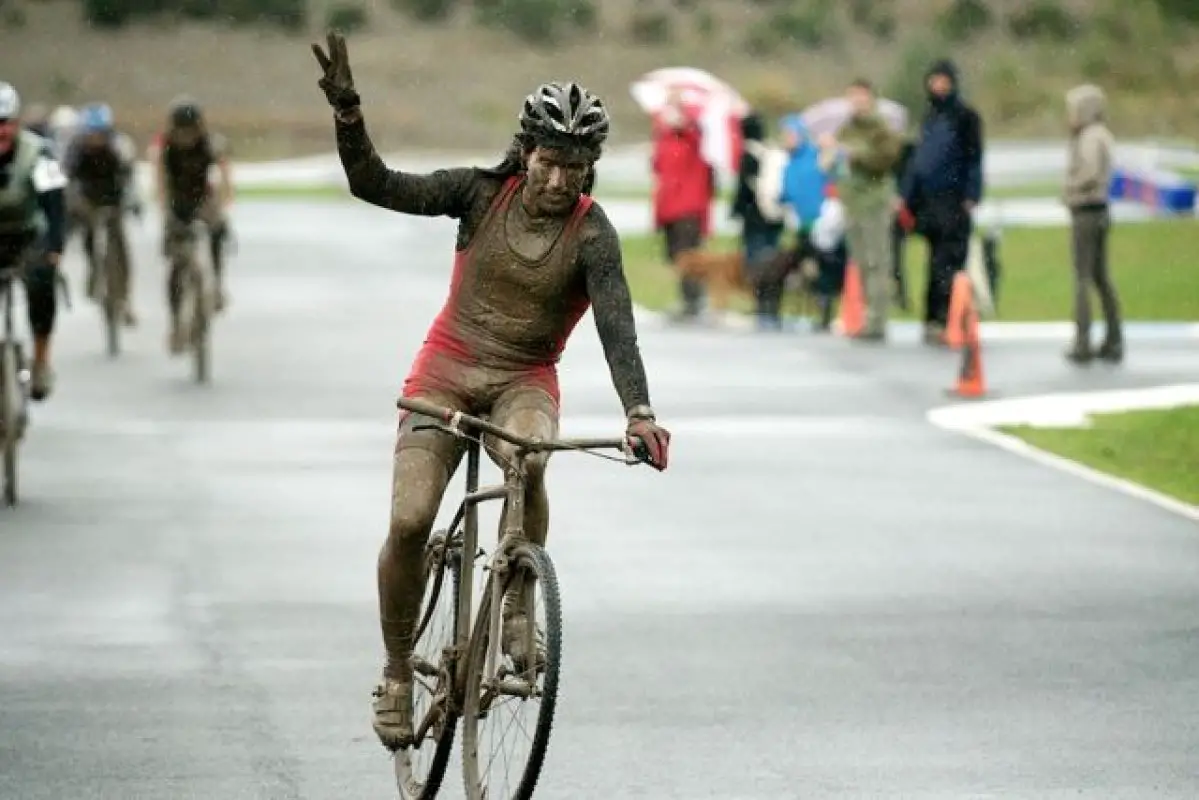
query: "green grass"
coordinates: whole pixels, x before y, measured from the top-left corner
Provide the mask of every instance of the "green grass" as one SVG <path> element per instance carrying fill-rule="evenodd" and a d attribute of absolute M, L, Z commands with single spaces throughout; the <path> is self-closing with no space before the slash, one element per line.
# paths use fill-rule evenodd
<path fill-rule="evenodd" d="M 1116 225 L 1112 233 L 1110 257 L 1125 316 L 1129 319 L 1169 321 L 1199 321 L 1199 222 L 1192 220 L 1171 220 Z M 1073 277 L 1070 256 L 1070 233 L 1067 227 L 1013 228 L 1004 231 L 1001 246 L 1003 273 L 999 290 L 999 319 L 1006 321 L 1052 321 L 1069 319 L 1072 313 Z M 648 308 L 662 310 L 672 307 L 677 300 L 677 283 L 672 271 L 666 266 L 660 236 L 623 236 L 626 272 L 635 301 Z M 922 240 L 913 237 L 908 246 L 906 260 L 910 296 L 920 309 L 926 269 L 926 249 Z M 711 243 L 714 249 L 731 250 L 737 246 L 734 237 L 720 236 Z M 747 302 L 741 301 L 740 310 L 747 310 Z"/>
<path fill-rule="evenodd" d="M 340 187 L 316 185 L 296 185 L 292 186 L 257 186 L 239 188 L 238 195 L 245 198 L 280 199 L 318 199 L 349 198 L 348 193 Z M 1060 192 L 1060 185 L 1052 183 L 1036 183 L 1032 184 L 990 188 L 987 193 L 988 199 L 1032 198 L 1057 197 Z M 648 188 L 626 184 L 602 185 L 597 192 L 597 197 L 601 202 L 605 200 L 628 200 L 649 201 L 650 195 Z M 726 206 L 731 200 L 732 191 L 726 189 L 719 194 L 718 201 Z"/>
<path fill-rule="evenodd" d="M 1008 426 L 1000 430 L 1018 437 L 1033 446 L 1073 460 L 1107 473 L 1136 482 L 1191 504 L 1199 504 L 1199 411 L 1199 405 L 1166 410 L 1146 410 L 1094 415 L 1092 427 L 1075 429 L 1046 429 L 1027 426 Z"/>
<path fill-rule="evenodd" d="M 352 199 L 347 189 L 339 186 L 317 186 L 297 185 L 295 186 L 257 186 L 239 187 L 236 191 L 237 198 L 244 199 L 284 200 Z"/>

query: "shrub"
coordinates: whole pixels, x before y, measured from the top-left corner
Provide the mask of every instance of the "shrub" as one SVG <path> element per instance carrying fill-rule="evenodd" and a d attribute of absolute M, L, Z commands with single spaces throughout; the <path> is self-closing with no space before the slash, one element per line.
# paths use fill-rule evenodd
<path fill-rule="evenodd" d="M 835 20 L 833 16 L 834 7 L 831 3 L 818 1 L 805 4 L 801 7 L 777 12 L 773 16 L 773 23 L 784 40 L 813 49 L 821 47 L 831 42 L 835 33 Z"/>
<path fill-rule="evenodd" d="M 116 28 L 124 25 L 134 16 L 132 4 L 126 0 L 83 0 L 82 10 L 85 21 L 91 26 L 99 28 Z"/>
<path fill-rule="evenodd" d="M 354 0 L 340 0 L 326 10 L 325 19 L 326 28 L 334 29 L 347 34 L 361 30 L 367 27 L 369 21 L 367 11 L 363 4 Z"/>
<path fill-rule="evenodd" d="M 670 41 L 673 37 L 672 21 L 669 15 L 663 11 L 653 10 L 637 10 L 630 16 L 628 32 L 631 39 L 638 44 L 656 45 Z"/>
<path fill-rule="evenodd" d="M 176 3 L 165 0 L 82 0 L 83 16 L 89 25 L 102 28 L 115 28 L 134 20 L 152 17 L 162 13 L 173 13 L 195 19 L 225 18 L 236 24 L 251 25 L 263 24 L 294 32 L 305 28 L 308 20 L 307 0 L 180 0 Z"/>
<path fill-rule="evenodd" d="M 850 0 L 848 7 L 850 21 L 857 27 L 867 32 L 877 39 L 885 41 L 890 40 L 894 35 L 897 26 L 894 12 L 889 3 L 875 0 Z"/>
<path fill-rule="evenodd" d="M 301 31 L 306 27 L 308 20 L 308 9 L 306 0 L 220 0 L 221 15 L 238 24 L 247 25 L 263 24 L 293 32 Z"/>
<path fill-rule="evenodd" d="M 1037 0 L 1028 6 L 1012 14 L 1007 21 L 1008 29 L 1012 36 L 1022 40 L 1037 39 L 1064 42 L 1076 38 L 1081 28 L 1080 23 L 1054 0 Z"/>
<path fill-rule="evenodd" d="M 939 15 L 936 24 L 941 35 L 948 40 L 956 42 L 964 41 L 976 34 L 989 28 L 993 22 L 993 14 L 985 0 L 954 0 L 951 6 Z"/>
<path fill-rule="evenodd" d="M 0 6 L 0 21 L 6 29 L 14 30 L 24 28 L 27 23 L 26 11 L 21 5 L 9 4 Z"/>
<path fill-rule="evenodd" d="M 918 119 L 926 101 L 925 76 L 933 60 L 948 52 L 943 41 L 935 37 L 929 36 L 912 40 L 905 45 L 899 54 L 882 89 L 885 96 L 906 107 L 909 111 L 909 118 L 914 121 Z"/>
<path fill-rule="evenodd" d="M 751 26 L 746 36 L 745 49 L 750 52 L 773 53 L 784 47 L 797 46 L 809 49 L 818 49 L 832 42 L 835 38 L 834 4 L 825 0 L 818 0 L 798 7 L 792 7 L 771 12 L 762 20 Z"/>
<path fill-rule="evenodd" d="M 454 11 L 456 7 L 456 0 L 392 0 L 392 6 L 396 10 L 422 22 L 437 22 L 447 19 Z"/>
<path fill-rule="evenodd" d="M 181 0 L 178 9 L 180 14 L 186 18 L 203 20 L 212 19 L 220 15 L 220 4 L 219 0 Z"/>
<path fill-rule="evenodd" d="M 1162 16 L 1169 20 L 1183 22 L 1189 24 L 1199 24 L 1199 4 L 1193 0 L 1154 0 Z"/>
<path fill-rule="evenodd" d="M 705 8 L 697 12 L 695 18 L 695 24 L 696 30 L 700 37 L 706 41 L 710 41 L 715 38 L 717 31 L 717 26 L 715 18 L 711 11 Z"/>
<path fill-rule="evenodd" d="M 503 29 L 531 44 L 551 46 L 567 28 L 590 28 L 595 26 L 598 16 L 595 0 L 475 0 L 475 19 L 484 26 Z"/>
<path fill-rule="evenodd" d="M 561 0 L 558 4 L 565 21 L 580 30 L 589 31 L 594 30 L 598 27 L 599 21 L 597 6 L 593 0 Z"/>

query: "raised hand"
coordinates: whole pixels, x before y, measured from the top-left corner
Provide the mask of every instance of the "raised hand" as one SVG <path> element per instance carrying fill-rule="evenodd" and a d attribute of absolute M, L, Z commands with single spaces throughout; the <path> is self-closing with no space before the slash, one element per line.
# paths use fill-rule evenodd
<path fill-rule="evenodd" d="M 355 89 L 345 39 L 340 33 L 331 30 L 327 35 L 328 54 L 316 42 L 311 45 L 313 53 L 324 74 L 318 82 L 330 105 L 339 110 L 346 110 L 360 105 L 360 96 Z"/>

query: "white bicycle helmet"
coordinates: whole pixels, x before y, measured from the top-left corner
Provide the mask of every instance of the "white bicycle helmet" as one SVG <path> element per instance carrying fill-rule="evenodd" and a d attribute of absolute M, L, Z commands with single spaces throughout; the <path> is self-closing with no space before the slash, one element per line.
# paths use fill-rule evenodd
<path fill-rule="evenodd" d="M 611 121 L 602 100 L 575 82 L 552 82 L 541 85 L 525 99 L 519 118 L 522 131 L 538 138 L 571 138 L 586 146 L 598 147 L 607 139 Z"/>
<path fill-rule="evenodd" d="M 20 98 L 15 88 L 10 84 L 4 82 L 0 82 L 0 120 L 12 120 L 20 117 Z"/>
<path fill-rule="evenodd" d="M 49 124 L 51 129 L 55 131 L 63 131 L 72 129 L 77 125 L 79 116 L 78 112 L 70 106 L 64 105 L 60 105 L 54 109 L 49 118 Z"/>

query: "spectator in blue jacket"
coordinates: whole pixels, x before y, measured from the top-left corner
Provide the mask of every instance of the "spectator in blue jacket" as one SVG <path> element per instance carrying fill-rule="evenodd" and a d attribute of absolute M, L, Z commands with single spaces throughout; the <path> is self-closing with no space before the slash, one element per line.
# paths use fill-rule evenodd
<path fill-rule="evenodd" d="M 955 274 L 965 266 L 972 229 L 972 213 L 983 197 L 983 126 L 978 113 L 960 98 L 957 67 L 950 60 L 940 60 L 933 64 L 926 77 L 928 104 L 922 124 L 921 135 L 901 184 L 900 193 L 909 218 L 914 219 L 916 232 L 924 236 L 929 246 L 929 264 L 924 317 L 926 342 L 937 343 L 944 341 L 952 285 Z"/>
<path fill-rule="evenodd" d="M 801 266 L 805 259 L 814 259 L 820 267 L 820 273 L 814 288 L 817 302 L 822 312 L 831 307 L 833 297 L 839 289 L 835 274 L 827 273 L 819 253 L 812 244 L 811 231 L 820 216 L 830 178 L 827 165 L 822 163 L 820 146 L 813 140 L 807 127 L 797 114 L 783 119 L 781 125 L 784 146 L 789 156 L 783 177 L 782 202 L 797 233 L 795 250 L 787 256 L 788 271 Z"/>

